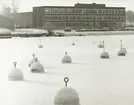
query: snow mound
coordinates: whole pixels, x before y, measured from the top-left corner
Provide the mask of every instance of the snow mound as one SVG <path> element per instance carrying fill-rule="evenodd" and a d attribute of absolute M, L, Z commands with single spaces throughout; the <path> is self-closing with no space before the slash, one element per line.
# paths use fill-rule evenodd
<path fill-rule="evenodd" d="M 54 104 L 57 105 L 80 105 L 79 102 L 80 98 L 79 100 L 79 95 L 78 94 L 74 89 L 67 87 L 60 89 L 56 94 L 54 98 Z"/>
<path fill-rule="evenodd" d="M 108 52 L 103 52 L 100 57 L 100 58 L 109 59 L 110 58 Z"/>
<path fill-rule="evenodd" d="M 39 62 L 34 62 L 31 66 L 30 71 L 34 73 L 44 73 L 45 71 L 44 70 L 44 66 Z"/>
<path fill-rule="evenodd" d="M 22 71 L 18 68 L 13 68 L 10 72 L 9 70 L 8 79 L 11 80 L 23 80 L 23 75 Z"/>

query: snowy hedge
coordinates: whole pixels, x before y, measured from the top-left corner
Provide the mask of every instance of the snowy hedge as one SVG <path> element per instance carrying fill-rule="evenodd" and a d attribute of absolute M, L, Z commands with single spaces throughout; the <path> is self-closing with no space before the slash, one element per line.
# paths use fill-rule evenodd
<path fill-rule="evenodd" d="M 11 30 L 3 28 L 0 28 L 0 35 L 7 35 L 11 34 Z"/>
<path fill-rule="evenodd" d="M 29 34 L 27 35 L 40 34 L 48 34 L 47 30 L 39 29 L 15 29 L 12 33 L 12 34 L 17 35 L 22 34 L 20 35 L 24 35 L 27 34 L 25 35 Z"/>

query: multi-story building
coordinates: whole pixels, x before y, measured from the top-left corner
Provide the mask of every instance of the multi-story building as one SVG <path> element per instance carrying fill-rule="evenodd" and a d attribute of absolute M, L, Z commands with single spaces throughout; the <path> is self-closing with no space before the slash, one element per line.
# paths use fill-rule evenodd
<path fill-rule="evenodd" d="M 91 28 L 101 28 L 108 27 L 113 29 L 117 29 L 124 28 L 125 26 L 126 16 L 125 7 L 106 7 L 106 5 L 104 4 L 94 4 L 96 3 L 90 4 L 82 4 L 78 3 L 74 5 L 76 6 L 47 6 L 33 7 L 33 27 L 37 28 L 52 29 L 58 29 L 71 28 L 75 29 L 84 28 L 88 29 Z"/>

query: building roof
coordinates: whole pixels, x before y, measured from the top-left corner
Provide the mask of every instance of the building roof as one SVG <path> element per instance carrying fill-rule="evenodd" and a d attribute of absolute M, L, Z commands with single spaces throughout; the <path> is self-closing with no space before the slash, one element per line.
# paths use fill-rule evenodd
<path fill-rule="evenodd" d="M 74 6 L 38 6 L 36 7 L 32 7 L 35 8 L 74 8 Z"/>
<path fill-rule="evenodd" d="M 33 11 L 29 12 L 19 12 L 15 14 L 31 14 L 32 12 Z"/>
<path fill-rule="evenodd" d="M 78 3 L 74 5 L 76 6 L 74 7 L 83 8 L 105 8 L 106 7 L 105 4 L 98 4 L 94 3 L 90 4 Z"/>
<path fill-rule="evenodd" d="M 125 9 L 125 7 L 106 7 L 106 5 L 104 4 L 95 4 L 97 3 L 88 4 L 78 3 L 73 6 L 42 6 L 32 7 L 35 8 L 89 8 L 94 9 L 92 8 L 97 9 L 107 9 L 105 8 L 110 9 Z"/>

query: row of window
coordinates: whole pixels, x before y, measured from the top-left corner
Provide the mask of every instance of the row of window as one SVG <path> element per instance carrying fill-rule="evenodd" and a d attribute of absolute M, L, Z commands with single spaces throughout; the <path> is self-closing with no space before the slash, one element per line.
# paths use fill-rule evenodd
<path fill-rule="evenodd" d="M 124 14 L 125 13 L 125 9 L 95 9 L 81 8 L 45 8 L 45 13 L 95 13 L 102 14 L 103 12 L 103 14 L 107 13 L 114 14 Z"/>
<path fill-rule="evenodd" d="M 73 21 L 77 21 L 81 20 L 86 21 L 91 21 L 89 20 L 93 21 L 97 20 L 102 21 L 107 20 L 120 21 L 125 21 L 125 17 L 123 16 L 53 16 L 47 15 L 43 18 L 47 21 L 48 20 L 61 21 L 67 21 L 65 20 L 70 21 L 68 20 Z"/>
<path fill-rule="evenodd" d="M 118 23 L 120 24 L 114 23 L 106 23 L 102 24 L 104 23 L 98 23 L 100 22 L 96 23 L 92 22 L 88 23 L 59 23 L 61 22 L 55 23 L 49 23 L 45 22 L 45 26 L 49 26 L 58 27 L 68 27 L 66 26 L 71 27 L 87 27 L 85 26 L 89 27 L 92 26 L 90 27 L 97 26 L 105 26 L 103 25 L 110 26 L 118 26 L 116 25 L 120 26 L 123 26 L 123 23 Z M 50 24 L 51 24 L 51 25 L 50 26 Z"/>

